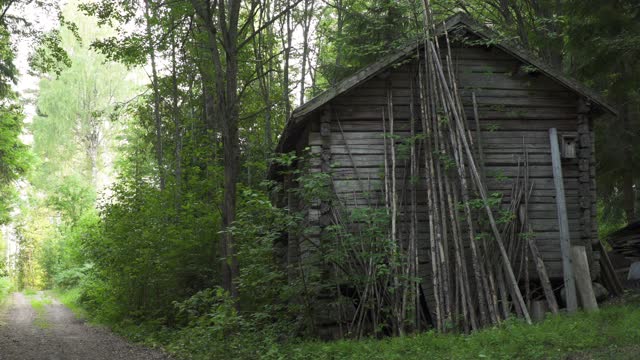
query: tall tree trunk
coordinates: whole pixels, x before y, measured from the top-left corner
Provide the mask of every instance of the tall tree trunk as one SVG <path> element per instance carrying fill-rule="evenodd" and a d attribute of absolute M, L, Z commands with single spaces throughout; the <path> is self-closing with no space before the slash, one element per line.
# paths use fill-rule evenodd
<path fill-rule="evenodd" d="M 87 154 L 89 158 L 91 175 L 91 182 L 93 186 L 97 189 L 98 181 L 97 182 L 98 172 L 98 152 L 99 144 L 95 141 L 89 141 L 87 149 Z"/>
<path fill-rule="evenodd" d="M 331 85 L 333 85 L 339 81 L 342 76 L 340 69 L 342 65 L 343 51 L 343 46 L 339 41 L 336 51 L 335 68 L 337 72 L 333 74 L 333 79 L 328 79 Z M 344 25 L 344 13 L 342 0 L 336 0 L 337 6 L 336 5 L 337 13 L 337 26 L 336 37 L 341 39 Z"/>
<path fill-rule="evenodd" d="M 304 10 L 302 23 L 303 25 L 303 46 L 301 66 L 300 83 L 300 106 L 304 104 L 305 100 L 305 89 L 306 91 L 305 83 L 307 72 L 307 65 L 309 54 L 309 35 L 311 26 L 311 22 L 313 14 L 315 1 L 313 0 L 304 0 Z"/>
<path fill-rule="evenodd" d="M 289 78 L 289 68 L 291 49 L 293 30 L 291 26 L 291 13 L 288 11 L 283 22 L 283 33 L 286 28 L 286 32 L 283 37 L 283 50 L 284 55 L 283 76 L 283 90 L 284 104 L 286 116 L 286 119 L 290 118 L 291 110 L 290 92 L 289 85 L 290 85 Z M 290 5 L 290 0 L 286 0 L 287 5 Z"/>
<path fill-rule="evenodd" d="M 265 152 L 265 157 L 268 159 L 272 150 L 272 103 L 270 94 L 271 90 L 272 56 L 272 46 L 265 44 L 264 38 L 261 33 L 255 37 L 254 48 L 254 54 L 256 58 L 256 72 L 261 93 L 265 107 L 265 124 L 264 128 Z M 269 19 L 264 18 L 271 12 L 270 2 L 267 0 L 264 5 L 265 9 L 261 9 L 257 27 L 261 27 Z M 267 29 L 267 40 L 269 41 L 272 36 L 271 25 Z M 255 26 L 252 26 L 254 33 L 256 32 Z M 268 57 L 265 61 L 265 51 Z M 268 67 L 265 72 L 266 65 Z"/>
<path fill-rule="evenodd" d="M 178 86 L 176 52 L 176 42 L 174 33 L 172 31 L 171 38 L 172 83 L 172 116 L 174 125 L 175 157 L 175 167 L 174 171 L 175 181 L 175 206 L 178 211 L 181 207 L 182 193 L 181 189 L 182 183 L 182 123 L 180 117 L 180 110 L 178 104 L 179 91 Z"/>
<path fill-rule="evenodd" d="M 229 230 L 235 220 L 236 214 L 236 187 L 238 179 L 239 161 L 239 149 L 238 126 L 239 117 L 238 94 L 238 26 L 240 6 L 240 0 L 228 0 L 229 9 L 225 11 L 224 7 L 219 10 L 219 20 L 223 30 L 222 35 L 225 54 L 225 84 L 218 84 L 218 91 L 220 110 L 223 115 L 222 134 L 224 169 L 223 225 L 224 235 L 223 245 L 225 249 L 224 253 L 223 272 L 224 285 L 233 298 L 238 298 L 238 289 L 235 281 L 239 276 L 239 266 L 235 239 Z M 221 67 L 216 71 L 224 71 Z M 222 6 L 223 1 L 217 5 Z"/>
<path fill-rule="evenodd" d="M 160 97 L 156 61 L 154 45 L 152 34 L 151 25 L 150 5 L 149 0 L 145 0 L 145 11 L 146 33 L 149 49 L 152 72 L 152 84 L 154 96 L 154 105 L 153 114 L 155 123 L 156 141 L 155 147 L 156 149 L 156 159 L 159 171 L 160 190 L 163 190 L 165 186 L 162 135 L 162 124 L 160 114 Z"/>
<path fill-rule="evenodd" d="M 238 27 L 240 7 L 240 0 L 217 1 L 212 5 L 217 19 L 213 19 L 214 14 L 209 2 L 205 0 L 190 0 L 207 32 L 207 41 L 206 46 L 213 64 L 214 73 L 214 84 L 211 88 L 215 88 L 217 104 L 216 108 L 221 120 L 223 151 L 223 179 L 224 189 L 222 211 L 223 236 L 220 243 L 222 282 L 223 286 L 233 298 L 238 298 L 238 289 L 235 281 L 239 275 L 239 268 L 235 238 L 229 230 L 235 220 L 236 212 L 236 186 L 238 178 L 239 162 L 239 149 L 238 126 L 239 117 L 238 94 Z"/>

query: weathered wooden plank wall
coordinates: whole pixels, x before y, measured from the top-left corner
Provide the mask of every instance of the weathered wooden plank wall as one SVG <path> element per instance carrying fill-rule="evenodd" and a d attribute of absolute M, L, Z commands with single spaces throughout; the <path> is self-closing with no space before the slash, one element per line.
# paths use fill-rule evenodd
<path fill-rule="evenodd" d="M 562 270 L 548 132 L 549 127 L 556 127 L 561 134 L 578 136 L 580 149 L 578 159 L 563 159 L 563 173 L 572 243 L 586 246 L 592 271 L 597 272 L 591 248 L 592 239 L 596 239 L 595 204 L 595 187 L 593 159 L 593 133 L 587 112 L 580 111 L 578 98 L 576 94 L 528 68 L 507 54 L 495 48 L 473 47 L 453 47 L 453 59 L 470 129 L 475 130 L 472 111 L 471 94 L 476 93 L 485 155 L 489 192 L 501 191 L 507 204 L 514 177 L 518 176 L 518 163 L 523 161 L 523 144 L 528 149 L 531 179 L 536 183 L 530 202 L 530 221 L 536 236 L 536 241 L 552 279 L 562 278 Z M 323 110 L 329 117 L 329 125 L 321 133 L 320 122 L 311 122 L 308 140 L 312 152 L 322 156 L 316 161 L 312 161 L 312 171 L 321 171 L 330 168 L 333 175 L 335 190 L 346 206 L 384 206 L 382 177 L 384 156 L 382 112 L 387 103 L 386 88 L 391 83 L 394 107 L 395 133 L 401 137 L 408 137 L 410 126 L 411 81 L 416 79 L 414 64 L 408 63 L 393 69 L 332 100 Z M 428 242 L 426 222 L 426 201 L 425 184 L 423 180 L 418 186 L 418 217 L 423 221 L 418 227 L 422 265 L 421 274 L 426 278 L 429 272 L 427 264 Z M 401 195 L 400 220 L 401 235 L 408 232 L 409 214 L 409 188 Z M 401 157 L 398 163 L 397 180 L 400 187 L 408 186 L 408 160 Z"/>

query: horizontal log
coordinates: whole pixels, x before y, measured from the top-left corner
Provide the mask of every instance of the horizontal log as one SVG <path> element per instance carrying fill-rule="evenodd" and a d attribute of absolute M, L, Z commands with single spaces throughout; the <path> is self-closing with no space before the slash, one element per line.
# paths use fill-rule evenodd
<path fill-rule="evenodd" d="M 578 98 L 575 93 L 564 89 L 531 89 L 527 88 L 517 89 L 466 88 L 462 88 L 458 90 L 464 103 L 471 104 L 471 94 L 475 93 L 479 104 L 504 104 L 508 105 L 539 104 L 541 105 L 547 101 L 558 106 L 576 106 Z M 345 93 L 340 96 L 373 96 L 386 97 L 388 87 L 386 81 L 370 81 Z M 409 80 L 401 82 L 403 86 L 397 83 L 392 84 L 391 88 L 393 97 L 409 97 L 411 93 Z M 414 93 L 416 96 L 415 104 L 419 104 L 419 97 L 416 91 L 418 85 L 414 83 Z M 416 76 L 407 74 L 403 76 L 416 78 Z"/>
<path fill-rule="evenodd" d="M 348 154 L 340 153 L 333 153 L 332 155 L 336 161 L 336 164 L 342 164 L 343 166 L 335 167 L 330 171 L 334 179 L 355 178 L 358 176 L 362 179 L 376 178 L 383 179 L 384 172 L 383 165 L 371 167 L 358 167 L 357 171 L 352 165 L 351 158 Z M 524 176 L 524 166 L 522 161 L 517 167 L 517 161 L 513 161 L 511 164 L 499 166 L 490 164 L 484 167 L 488 177 L 505 177 L 511 179 Z M 535 179 L 548 178 L 552 178 L 551 170 L 550 166 L 542 165 L 530 165 L 528 169 L 530 178 L 535 182 Z M 410 163 L 410 159 L 402 157 L 397 160 L 397 166 L 396 170 L 398 179 L 411 175 L 408 167 Z M 579 171 L 573 166 L 568 166 L 563 169 L 565 178 L 579 178 Z M 418 161 L 419 170 L 416 175 L 423 179 L 425 178 L 424 162 L 421 157 Z M 357 150 L 352 150 L 352 152 L 356 165 L 360 165 L 359 156 L 369 156 L 370 154 L 363 155 L 362 153 L 358 154 Z M 316 160 L 311 164 L 318 166 L 320 160 Z M 383 159 L 385 157 L 381 154 L 376 154 Z M 315 148 L 311 151 L 315 153 Z"/>
<path fill-rule="evenodd" d="M 483 139 L 483 143 L 487 149 L 494 148 L 510 148 L 521 149 L 523 143 L 539 148 L 549 148 L 547 129 L 538 129 L 526 131 L 502 129 L 498 128 L 493 130 L 492 123 L 487 121 L 481 133 Z M 383 145 L 385 136 L 381 129 L 381 122 L 379 131 L 368 129 L 366 131 L 350 132 L 352 131 L 342 133 L 338 130 L 332 132 L 330 136 L 329 143 L 335 145 L 342 145 L 346 144 L 361 145 L 365 144 L 378 145 Z M 322 145 L 322 140 L 320 133 L 316 131 L 309 132 L 309 145 Z M 395 135 L 401 139 L 410 137 L 410 132 L 407 130 L 396 130 Z M 571 135 L 576 134 L 572 131 L 564 131 L 563 134 Z M 475 139 L 477 133 L 471 128 L 473 138 Z M 341 121 L 343 128 L 349 122 Z M 379 121 L 370 121 L 370 124 L 374 125 Z"/>
<path fill-rule="evenodd" d="M 385 148 L 382 142 L 357 144 L 349 143 L 348 145 L 343 141 L 336 141 L 333 143 L 341 143 L 339 144 L 331 144 L 330 149 L 331 153 L 337 155 L 348 155 L 350 152 L 352 155 L 367 154 L 384 154 L 384 150 Z M 484 154 L 515 154 L 519 155 L 523 154 L 523 144 L 506 144 L 503 146 L 492 144 L 494 145 L 483 148 Z M 532 144 L 525 144 L 528 154 L 550 154 L 550 150 L 548 146 Z M 319 154 L 321 149 L 321 145 L 312 145 L 311 147 L 312 153 Z M 398 146 L 406 146 L 408 139 L 404 141 L 401 140 L 397 142 Z M 386 148 L 390 149 L 389 144 Z M 420 151 L 420 155 L 422 155 L 422 151 Z"/>
<path fill-rule="evenodd" d="M 477 88 L 504 89 L 522 89 L 551 90 L 562 91 L 564 88 L 548 77 L 536 77 L 524 75 L 525 76 L 514 75 L 507 73 L 469 73 L 461 72 L 457 74 L 457 80 L 461 88 Z"/>
<path fill-rule="evenodd" d="M 520 96 L 495 96 L 488 94 L 477 93 L 476 98 L 477 104 L 480 110 L 487 108 L 516 109 L 524 107 L 537 108 L 567 108 L 575 112 L 576 106 L 576 102 L 569 98 L 550 96 L 546 94 L 535 93 L 532 95 L 524 93 Z M 461 96 L 464 105 L 472 104 L 471 91 L 467 90 Z"/>
<path fill-rule="evenodd" d="M 451 54 L 452 60 L 455 64 L 455 62 L 463 59 L 466 60 L 482 60 L 486 59 L 491 60 L 503 60 L 514 61 L 514 57 L 495 47 L 491 46 L 485 47 L 475 46 L 473 47 L 451 47 Z"/>
<path fill-rule="evenodd" d="M 555 97 L 533 97 L 529 96 L 517 97 L 504 97 L 476 96 L 478 108 L 482 118 L 491 117 L 487 112 L 492 111 L 498 113 L 520 112 L 527 113 L 538 113 L 544 115 L 548 113 L 566 112 L 572 116 L 577 118 L 576 106 L 575 102 Z M 332 100 L 332 105 L 341 106 L 363 106 L 377 108 L 385 108 L 388 106 L 387 89 L 378 89 L 364 88 L 364 89 L 341 95 Z M 401 89 L 392 89 L 392 97 L 394 108 L 399 108 L 410 105 L 412 100 L 417 109 L 420 105 L 419 94 L 416 89 L 412 97 L 411 90 Z M 468 111 L 472 106 L 472 100 L 469 94 L 461 97 L 462 103 Z"/>
<path fill-rule="evenodd" d="M 382 146 L 384 143 L 384 136 L 382 132 L 346 132 L 343 134 L 335 132 L 330 135 L 329 144 L 334 145 L 378 145 Z M 498 131 L 492 132 L 488 131 L 483 133 L 483 146 L 487 149 L 497 148 L 511 149 L 515 152 L 522 153 L 523 136 L 513 135 L 511 131 Z M 525 139 L 526 145 L 540 149 L 549 148 L 548 140 L 545 144 L 544 139 L 535 137 L 535 132 L 531 132 L 532 136 Z M 322 140 L 318 132 L 311 132 L 309 138 L 309 146 L 321 146 Z M 400 138 L 409 138 L 410 132 L 397 132 L 395 135 Z M 471 133 L 475 135 L 475 131 Z"/>
<path fill-rule="evenodd" d="M 487 188 L 495 190 L 510 190 L 513 184 L 509 181 L 502 181 L 490 178 L 487 178 Z M 534 191 L 539 190 L 554 190 L 553 181 L 552 179 L 548 179 L 536 179 L 534 187 Z M 566 191 L 576 191 L 571 195 L 577 196 L 577 192 L 578 184 L 577 179 L 566 179 L 564 182 Z"/>
<path fill-rule="evenodd" d="M 372 191 L 382 191 L 384 187 L 383 181 L 378 179 L 372 179 L 367 181 L 353 180 L 334 180 L 333 183 L 334 188 L 337 193 L 371 192 Z M 574 192 L 569 195 L 570 199 L 566 201 L 573 206 L 578 207 L 578 197 Z M 490 182 L 488 188 L 491 193 L 500 191 L 499 186 L 495 185 Z M 508 184 L 503 187 L 508 191 L 512 191 Z M 552 185 L 546 185 L 548 190 L 553 190 Z M 542 184 L 537 186 L 543 186 Z"/>
<path fill-rule="evenodd" d="M 347 206 L 384 206 L 384 199 L 382 191 L 377 190 L 375 191 L 368 191 L 362 192 L 356 191 L 338 194 L 341 203 Z M 534 205 L 541 205 L 546 206 L 545 211 L 553 212 L 555 215 L 555 198 L 550 196 L 542 197 L 531 196 L 529 200 L 529 210 L 533 211 L 537 209 Z M 571 211 L 578 211 L 579 207 L 578 196 L 566 196 L 568 207 Z M 420 205 L 426 205 L 426 191 L 423 189 L 417 189 L 417 203 Z M 407 207 L 410 203 L 409 197 L 411 192 L 406 191 L 404 200 Z M 508 204 L 509 197 L 505 195 L 503 204 Z"/>
<path fill-rule="evenodd" d="M 485 173 L 489 177 L 517 176 L 517 169 L 507 170 L 511 167 L 524 166 L 524 156 L 518 154 L 490 153 L 485 155 L 485 166 L 492 170 Z M 361 154 L 352 153 L 351 155 L 345 154 L 331 154 L 331 158 L 330 165 L 335 168 L 353 167 L 354 165 L 358 167 L 384 167 L 384 155 L 379 153 Z M 549 154 L 529 154 L 528 159 L 531 171 L 530 174 L 534 177 L 541 177 L 546 175 L 542 168 L 552 165 Z M 577 164 L 566 163 L 563 167 L 567 172 L 567 176 L 572 177 L 577 177 Z M 410 162 L 408 154 L 396 156 L 398 167 L 408 166 Z M 319 157 L 310 159 L 312 166 L 319 166 L 320 161 Z M 319 154 L 318 149 L 311 149 L 312 153 Z M 390 155 L 387 155 L 387 159 L 390 160 Z"/>

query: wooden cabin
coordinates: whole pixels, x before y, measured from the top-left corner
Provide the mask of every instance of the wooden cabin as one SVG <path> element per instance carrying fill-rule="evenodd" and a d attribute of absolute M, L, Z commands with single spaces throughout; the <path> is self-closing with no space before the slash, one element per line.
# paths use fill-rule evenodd
<path fill-rule="evenodd" d="M 488 193 L 503 192 L 507 201 L 513 179 L 518 176 L 524 145 L 528 151 L 530 174 L 536 185 L 530 198 L 529 217 L 537 244 L 552 282 L 561 283 L 563 275 L 549 133 L 550 128 L 557 128 L 563 153 L 562 164 L 571 243 L 585 245 L 593 280 L 599 276 L 598 254 L 591 245 L 597 243 L 596 198 L 593 121 L 604 115 L 615 115 L 615 110 L 590 90 L 519 49 L 496 41 L 493 32 L 459 13 L 445 23 L 452 40 L 452 60 L 470 131 L 476 134 L 471 95 L 475 92 L 479 113 L 480 134 L 484 147 L 484 166 L 488 179 Z M 296 109 L 289 120 L 276 148 L 277 153 L 295 152 L 300 155 L 307 149 L 319 156 L 311 164 L 310 171 L 330 173 L 336 195 L 347 208 L 382 202 L 381 168 L 384 162 L 382 109 L 388 105 L 387 92 L 390 88 L 393 95 L 393 110 L 396 137 L 409 136 L 409 126 L 411 97 L 417 98 L 416 54 L 422 47 L 419 41 L 385 57 L 340 82 Z M 279 199 L 279 205 L 306 211 L 310 228 L 316 229 L 302 238 L 289 237 L 283 247 L 282 259 L 285 264 L 294 264 L 314 249 L 323 227 L 329 223 L 324 218 L 326 211 L 319 202 L 304 204 L 289 196 Z M 429 278 L 428 237 L 424 200 L 422 199 L 418 236 L 421 278 Z M 271 178 L 284 182 L 285 187 L 295 186 L 289 177 L 281 175 L 283 169 L 272 166 Z M 408 223 L 399 221 L 401 227 Z M 401 207 L 400 214 L 407 210 Z"/>

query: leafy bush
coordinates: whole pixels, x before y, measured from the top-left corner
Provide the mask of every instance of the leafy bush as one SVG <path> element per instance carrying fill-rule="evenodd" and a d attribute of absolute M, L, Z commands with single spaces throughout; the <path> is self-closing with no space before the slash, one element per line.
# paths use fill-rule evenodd
<path fill-rule="evenodd" d="M 234 302 L 223 289 L 218 288 L 204 290 L 196 294 L 189 299 L 176 304 L 180 318 L 189 324 L 173 334 L 167 348 L 186 359 L 200 360 L 219 359 L 250 359 L 272 357 L 279 353 L 278 334 L 285 330 L 276 322 L 267 327 L 256 316 L 240 314 L 236 309 Z"/>
<path fill-rule="evenodd" d="M 93 264 L 87 263 L 80 267 L 75 267 L 64 270 L 54 275 L 54 281 L 55 287 L 59 287 L 64 289 L 68 289 L 79 286 L 85 278 L 89 272 L 93 269 Z"/>
<path fill-rule="evenodd" d="M 13 284 L 10 279 L 9 277 L 0 277 L 0 304 L 5 300 L 8 295 L 12 292 L 13 288 Z"/>
<path fill-rule="evenodd" d="M 4 258 L 0 258 L 0 278 L 7 277 L 9 276 L 9 273 L 6 265 L 6 261 Z M 1 251 L 4 249 L 0 248 L 0 252 Z M 1 239 L 0 239 L 1 242 L 3 240 Z"/>

